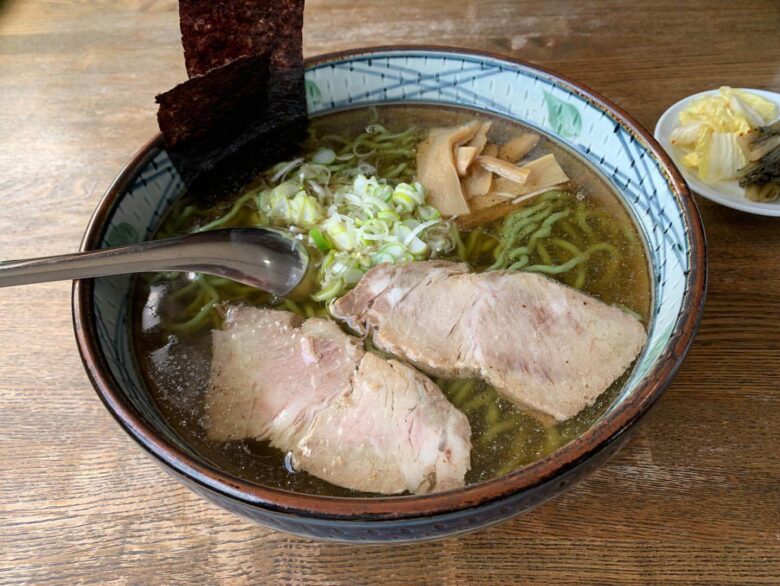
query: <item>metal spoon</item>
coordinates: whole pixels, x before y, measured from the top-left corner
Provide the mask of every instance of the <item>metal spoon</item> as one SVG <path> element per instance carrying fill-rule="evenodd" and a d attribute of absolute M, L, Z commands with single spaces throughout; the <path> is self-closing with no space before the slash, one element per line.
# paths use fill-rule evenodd
<path fill-rule="evenodd" d="M 51 281 L 79 279 L 121 274 L 147 272 L 190 271 L 220 276 L 261 289 L 279 296 L 287 296 L 302 282 L 309 264 L 309 255 L 301 243 L 282 231 L 256 228 L 228 228 L 124 246 L 56 256 L 0 262 L 0 287 L 5 287 Z"/>

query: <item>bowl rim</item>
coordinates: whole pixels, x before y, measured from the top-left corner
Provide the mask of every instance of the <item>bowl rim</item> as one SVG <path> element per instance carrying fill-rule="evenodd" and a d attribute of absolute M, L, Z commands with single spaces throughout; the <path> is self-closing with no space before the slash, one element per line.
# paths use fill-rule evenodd
<path fill-rule="evenodd" d="M 78 348 L 87 374 L 98 395 L 108 410 L 131 437 L 158 460 L 193 482 L 228 497 L 272 511 L 313 518 L 358 521 L 398 520 L 442 515 L 499 501 L 549 482 L 608 446 L 644 415 L 669 385 L 690 348 L 701 319 L 706 291 L 707 271 L 705 234 L 696 203 L 686 183 L 671 159 L 652 135 L 620 107 L 591 89 L 560 74 L 519 59 L 485 51 L 433 45 L 398 45 L 361 48 L 323 54 L 306 59 L 306 68 L 368 54 L 418 51 L 483 57 L 536 70 L 566 87 L 583 99 L 609 112 L 624 129 L 643 140 L 661 166 L 683 210 L 683 218 L 690 241 L 690 265 L 680 311 L 671 337 L 658 360 L 631 395 L 577 438 L 546 457 L 511 473 L 491 480 L 449 491 L 422 495 L 362 497 L 331 497 L 296 493 L 250 483 L 194 460 L 156 433 L 124 398 L 99 349 L 92 300 L 93 280 L 74 280 L 72 295 L 73 324 Z M 163 146 L 159 133 L 139 149 L 103 195 L 90 220 L 79 249 L 83 251 L 93 249 L 98 245 L 111 211 L 137 174 Z"/>

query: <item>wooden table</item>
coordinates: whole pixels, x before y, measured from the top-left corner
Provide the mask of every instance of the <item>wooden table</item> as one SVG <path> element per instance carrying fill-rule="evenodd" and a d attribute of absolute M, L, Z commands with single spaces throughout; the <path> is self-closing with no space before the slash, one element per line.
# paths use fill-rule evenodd
<path fill-rule="evenodd" d="M 194 582 L 225 583 L 518 583 L 780 582 L 780 220 L 740 214 L 699 199 L 710 243 L 710 285 L 706 312 L 695 346 L 675 381 L 633 441 L 616 458 L 564 496 L 512 522 L 464 537 L 428 544 L 374 548 L 315 543 L 254 526 L 203 501 L 173 481 L 123 433 L 98 401 L 81 367 L 71 331 L 69 283 L 56 283 L 0 291 L 0 582 L 138 584 Z M 0 257 L 15 258 L 76 250 L 92 208 L 130 155 L 156 130 L 154 94 L 184 79 L 175 1 L 12 0 L 0 3 Z M 650 128 L 667 105 L 689 94 L 721 84 L 780 90 L 780 4 L 775 0 L 617 1 L 507 0 L 309 0 L 306 16 L 306 54 L 368 45 L 402 43 L 450 44 L 511 54 L 567 74 L 612 98 Z"/>

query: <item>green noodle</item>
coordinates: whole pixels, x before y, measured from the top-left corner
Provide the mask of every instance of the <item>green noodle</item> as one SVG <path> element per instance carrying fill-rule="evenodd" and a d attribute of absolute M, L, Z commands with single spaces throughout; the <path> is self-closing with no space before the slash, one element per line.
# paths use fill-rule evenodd
<path fill-rule="evenodd" d="M 452 399 L 455 404 L 459 405 L 471 394 L 474 389 L 475 382 L 472 380 L 465 380 L 460 387 L 453 391 L 452 392 Z"/>
<path fill-rule="evenodd" d="M 336 187 L 350 184 L 360 164 L 371 165 L 379 176 L 405 182 L 413 181 L 416 170 L 415 148 L 422 135 L 415 127 L 394 133 L 374 122 L 365 131 L 352 139 L 336 134 L 329 134 L 318 138 L 313 130 L 305 147 L 304 152 L 313 152 L 318 148 L 331 148 L 337 156 L 330 165 L 323 165 L 324 178 L 328 178 L 331 186 Z M 184 278 L 180 273 L 168 273 L 155 276 L 151 283 L 169 282 L 168 300 L 185 303 L 183 309 L 163 320 L 164 330 L 181 335 L 192 335 L 207 327 L 221 322 L 220 302 L 249 297 L 260 302 L 268 302 L 268 296 L 250 287 L 221 278 L 200 274 Z M 160 238 L 233 226 L 258 227 L 268 225 L 268 220 L 257 208 L 257 194 L 268 186 L 268 179 L 275 171 L 275 167 L 243 194 L 227 205 L 221 202 L 209 208 L 203 208 L 184 199 L 175 204 L 158 234 Z M 283 301 L 283 306 L 302 316 L 327 315 L 323 305 L 299 305 L 294 302 Z M 466 260 L 466 252 L 459 238 L 458 254 L 462 260 Z"/>
<path fill-rule="evenodd" d="M 488 444 L 500 435 L 507 432 L 517 429 L 517 426 L 515 422 L 507 419 L 500 422 L 496 420 L 492 425 L 485 430 L 479 440 L 480 444 Z"/>
<path fill-rule="evenodd" d="M 456 246 L 455 251 L 457 256 L 460 260 L 465 262 L 467 259 L 467 255 L 466 248 L 463 242 L 459 232 L 456 227 L 452 224 L 451 231 L 451 235 L 454 241 Z"/>
<path fill-rule="evenodd" d="M 215 302 L 216 301 L 212 300 L 202 306 L 193 317 L 184 322 L 167 324 L 165 328 L 174 333 L 189 333 L 200 330 L 209 321 Z"/>
<path fill-rule="evenodd" d="M 513 271 L 520 270 L 551 275 L 565 275 L 573 271 L 573 278 L 567 282 L 577 289 L 581 289 L 585 286 L 588 274 L 587 265 L 592 256 L 600 251 L 608 254 L 607 271 L 611 279 L 619 262 L 619 253 L 616 247 L 606 242 L 592 242 L 598 237 L 589 222 L 590 214 L 583 202 L 577 201 L 573 194 L 556 191 L 550 191 L 540 196 L 524 207 L 506 217 L 500 229 L 500 242 L 494 251 L 495 262 L 490 266 L 490 270 L 504 269 Z M 573 215 L 574 223 L 568 220 Z"/>
<path fill-rule="evenodd" d="M 283 307 L 289 311 L 296 314 L 300 316 L 305 316 L 303 309 L 295 302 L 291 300 L 284 300 L 282 303 Z"/>
<path fill-rule="evenodd" d="M 490 400 L 489 395 L 482 393 L 463 404 L 461 408 L 464 412 L 468 414 L 468 413 L 485 407 L 489 404 Z"/>
<path fill-rule="evenodd" d="M 539 242 L 537 246 L 537 251 L 542 260 L 546 264 L 551 264 L 552 260 L 543 242 Z"/>
<path fill-rule="evenodd" d="M 588 223 L 587 213 L 583 201 L 576 204 L 575 213 L 575 218 L 576 224 L 585 235 L 591 240 L 595 238 L 593 230 Z"/>
<path fill-rule="evenodd" d="M 245 204 L 254 199 L 254 195 L 252 192 L 251 194 L 247 194 L 238 199 L 227 213 L 198 228 L 198 232 L 216 229 L 225 226 L 235 218 L 240 212 Z"/>
<path fill-rule="evenodd" d="M 484 227 L 462 234 L 452 225 L 453 256 L 479 270 L 488 269 L 519 270 L 557 276 L 577 289 L 592 285 L 594 279 L 611 278 L 620 267 L 620 253 L 610 242 L 622 239 L 621 227 L 614 227 L 610 217 L 578 200 L 572 192 L 550 191 L 536 197 L 495 225 Z M 504 474 L 557 448 L 568 436 L 561 425 L 546 428 L 499 396 L 494 388 L 474 379 L 438 380 L 439 385 L 450 401 L 469 418 L 477 444 L 490 445 L 495 462 L 493 474 Z M 327 316 L 326 304 L 316 299 L 303 301 L 279 300 L 252 288 L 223 278 L 199 274 L 183 275 L 172 273 L 159 276 L 153 281 L 167 283 L 166 297 L 180 308 L 174 315 L 165 316 L 162 324 L 165 330 L 180 336 L 193 335 L 221 324 L 223 301 L 240 300 L 253 304 L 277 305 L 302 317 Z M 331 188 L 352 183 L 357 165 L 371 165 L 378 176 L 406 182 L 413 182 L 416 170 L 415 150 L 421 134 L 414 128 L 393 134 L 379 124 L 374 124 L 352 140 L 338 134 L 312 135 L 304 152 L 329 147 L 335 154 L 333 162 L 321 166 Z M 270 177 L 279 169 L 271 169 L 257 184 L 229 204 L 222 202 L 207 209 L 184 200 L 177 203 L 159 233 L 160 237 L 232 226 L 264 226 L 269 222 L 257 208 L 257 194 L 268 187 Z M 383 355 L 368 337 L 365 341 L 366 349 Z"/>
<path fill-rule="evenodd" d="M 500 415 L 500 410 L 496 402 L 491 402 L 488 406 L 486 411 L 485 420 L 488 426 L 493 426 L 488 429 L 493 429 L 499 423 Z"/>

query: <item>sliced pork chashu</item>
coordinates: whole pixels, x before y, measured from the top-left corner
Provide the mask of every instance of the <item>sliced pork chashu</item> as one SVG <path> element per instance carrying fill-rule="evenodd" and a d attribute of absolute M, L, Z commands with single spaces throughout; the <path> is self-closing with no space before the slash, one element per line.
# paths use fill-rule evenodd
<path fill-rule="evenodd" d="M 211 380 L 206 402 L 208 437 L 218 441 L 249 439 L 269 440 L 272 446 L 292 454 L 294 467 L 337 485 L 355 490 L 388 494 L 434 492 L 462 486 L 470 463 L 470 426 L 465 416 L 455 409 L 432 381 L 410 366 L 366 352 L 357 339 L 344 333 L 333 321 L 314 318 L 305 321 L 289 312 L 244 307 L 231 309 L 224 329 L 214 332 Z"/>
<path fill-rule="evenodd" d="M 547 278 L 533 273 L 499 271 L 476 274 L 468 272 L 466 265 L 440 261 L 430 261 L 397 265 L 381 265 L 368 271 L 355 288 L 333 304 L 333 313 L 359 332 L 372 335 L 377 347 L 410 361 L 426 372 L 447 377 L 481 377 L 516 404 L 559 421 L 570 418 L 592 403 L 630 366 L 645 344 L 646 334 L 642 324 L 635 318 L 620 310 Z"/>

